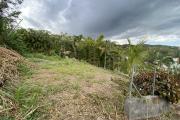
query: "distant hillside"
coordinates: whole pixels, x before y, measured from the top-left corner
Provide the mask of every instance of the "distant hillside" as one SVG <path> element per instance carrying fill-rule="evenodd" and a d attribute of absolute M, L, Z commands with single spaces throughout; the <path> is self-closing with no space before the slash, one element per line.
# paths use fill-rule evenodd
<path fill-rule="evenodd" d="M 180 47 L 171 46 L 159 45 L 151 45 L 145 44 L 147 45 L 144 45 L 148 47 L 150 51 L 154 51 L 159 52 L 162 54 L 164 55 L 162 56 L 169 56 L 176 57 L 180 57 Z"/>
<path fill-rule="evenodd" d="M 151 52 L 158 52 L 164 56 L 172 56 L 174 58 L 180 57 L 180 47 L 173 46 L 159 45 L 153 45 L 145 44 L 145 47 L 147 47 L 150 53 Z M 128 44 L 123 44 L 125 45 L 121 45 L 123 49 L 124 48 L 127 48 L 128 46 Z"/>

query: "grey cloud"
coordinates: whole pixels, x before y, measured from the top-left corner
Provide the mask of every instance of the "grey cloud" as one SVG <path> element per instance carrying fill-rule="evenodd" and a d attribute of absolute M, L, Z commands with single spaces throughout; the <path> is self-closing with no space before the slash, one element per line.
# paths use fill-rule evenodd
<path fill-rule="evenodd" d="M 64 10 L 67 4 L 67 0 L 43 0 L 42 2 L 43 6 L 42 4 L 43 7 L 41 11 L 43 12 L 41 12 L 42 16 L 43 17 L 47 18 L 49 20 L 54 21 L 52 20 L 57 20 L 59 12 L 63 10 L 63 8 Z"/>
<path fill-rule="evenodd" d="M 167 33 L 180 34 L 180 31 L 177 29 L 180 29 L 180 0 L 71 0 L 40 0 L 39 4 L 40 3 L 42 7 L 38 9 L 38 13 L 34 17 L 32 12 L 31 18 L 32 16 L 34 20 L 25 18 L 30 23 L 39 28 L 39 24 L 56 32 L 67 32 L 73 34 L 83 34 L 87 35 L 96 36 L 100 33 L 104 33 L 106 37 L 110 37 L 122 34 L 123 32 L 122 38 L 133 36 L 137 36 L 142 35 L 147 33 L 154 34 L 162 34 Z M 26 1 L 24 8 L 29 5 L 28 0 L 24 0 Z M 71 2 L 69 7 L 67 10 L 68 2 Z M 61 12 L 66 9 L 66 10 L 62 15 Z M 61 19 L 66 19 L 63 23 Z M 132 32 L 126 32 L 130 30 Z M 138 29 L 134 31 L 133 29 Z M 36 20 L 37 26 L 35 23 Z"/>
<path fill-rule="evenodd" d="M 29 21 L 29 23 L 33 28 L 37 28 L 42 29 L 44 27 L 42 25 L 37 22 L 33 19 L 29 17 L 24 16 L 24 20 Z"/>

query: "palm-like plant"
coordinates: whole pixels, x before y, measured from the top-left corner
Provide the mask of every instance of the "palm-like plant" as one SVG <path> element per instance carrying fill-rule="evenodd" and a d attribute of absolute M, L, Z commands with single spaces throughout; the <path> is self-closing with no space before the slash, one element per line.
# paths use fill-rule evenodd
<path fill-rule="evenodd" d="M 145 50 L 144 45 L 145 41 L 139 41 L 138 44 L 134 45 L 132 45 L 130 39 L 128 39 L 128 43 L 129 43 L 127 51 L 125 53 L 124 58 L 125 56 L 124 63 L 123 62 L 124 66 L 125 72 L 130 74 L 130 70 L 133 66 L 134 65 L 138 65 L 140 66 L 144 64 L 144 61 L 147 55 L 147 51 Z"/>

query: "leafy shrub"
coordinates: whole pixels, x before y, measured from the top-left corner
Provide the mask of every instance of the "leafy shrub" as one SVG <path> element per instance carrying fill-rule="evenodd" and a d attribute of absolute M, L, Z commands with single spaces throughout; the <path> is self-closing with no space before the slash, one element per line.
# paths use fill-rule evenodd
<path fill-rule="evenodd" d="M 5 41 L 5 44 L 10 48 L 14 50 L 15 50 L 21 54 L 23 54 L 27 53 L 27 47 L 24 41 L 24 39 L 22 35 L 15 32 L 16 33 L 10 34 L 12 35 L 8 38 L 9 39 Z"/>
<path fill-rule="evenodd" d="M 25 42 L 27 45 L 27 46 L 31 52 L 41 52 L 49 54 L 51 54 L 53 48 L 51 47 L 53 47 L 53 43 L 50 37 L 50 33 L 48 31 L 42 30 L 37 31 L 35 30 L 29 29 L 31 30 L 26 31 L 28 32 L 26 36 Z"/>

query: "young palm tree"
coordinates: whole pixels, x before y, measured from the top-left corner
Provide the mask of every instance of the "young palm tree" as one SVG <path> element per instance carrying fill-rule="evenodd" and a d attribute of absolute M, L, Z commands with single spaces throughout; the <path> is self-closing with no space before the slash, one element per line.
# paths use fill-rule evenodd
<path fill-rule="evenodd" d="M 132 45 L 130 39 L 128 39 L 128 43 L 129 43 L 128 47 L 127 52 L 124 53 L 126 54 L 125 57 L 126 58 L 124 62 L 126 63 L 123 65 L 127 66 L 125 68 L 126 73 L 130 74 L 130 69 L 134 66 L 132 65 L 136 65 L 140 66 L 144 64 L 144 61 L 147 55 L 147 51 L 145 50 L 144 45 L 145 41 L 139 41 L 136 45 Z"/>

